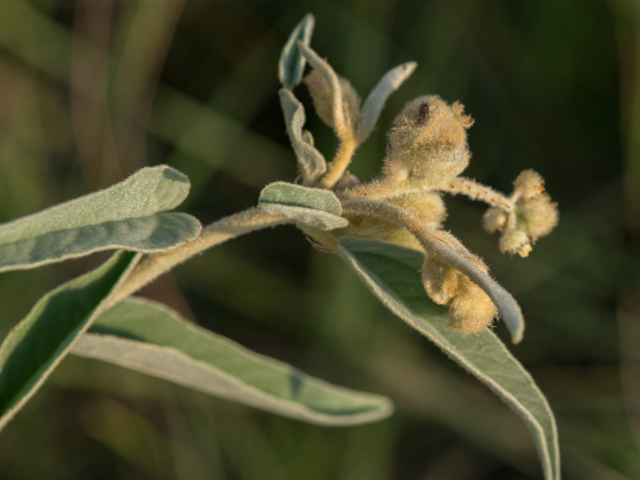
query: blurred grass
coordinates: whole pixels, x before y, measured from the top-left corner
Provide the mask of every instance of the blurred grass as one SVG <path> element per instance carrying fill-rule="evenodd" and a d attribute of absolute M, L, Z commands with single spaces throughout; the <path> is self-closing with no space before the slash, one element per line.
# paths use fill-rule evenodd
<path fill-rule="evenodd" d="M 447 198 L 450 216 L 446 226 L 491 265 L 494 276 L 519 299 L 528 322 L 525 342 L 511 349 L 532 372 L 558 416 L 565 479 L 640 479 L 640 332 L 639 179 L 640 150 L 640 9 L 634 0 L 499 1 L 461 0 L 238 1 L 172 0 L 2 0 L 0 12 L 0 223 L 113 183 L 146 164 L 168 163 L 189 175 L 194 188 L 184 208 L 207 222 L 255 204 L 259 190 L 268 181 L 293 179 L 296 173 L 277 100 L 276 61 L 289 31 L 307 11 L 317 15 L 313 44 L 364 96 L 386 70 L 402 61 L 416 60 L 420 66 L 411 79 L 391 98 L 373 135 L 358 152 L 352 171 L 365 180 L 377 175 L 385 146 L 385 130 L 404 103 L 415 96 L 436 92 L 448 101 L 460 99 L 477 121 L 469 133 L 473 158 L 467 174 L 506 192 L 521 169 L 536 168 L 547 180 L 547 189 L 560 206 L 561 225 L 525 259 L 504 257 L 479 226 L 483 207 L 459 198 Z M 52 380 L 0 436 L 0 477 L 8 479 L 369 479 L 540 479 L 532 443 L 522 423 L 489 392 L 383 309 L 340 261 L 316 251 L 290 226 L 249 235 L 192 260 L 143 292 L 178 309 L 188 317 L 255 350 L 289 362 L 307 372 L 339 384 L 387 394 L 397 403 L 398 413 L 381 423 L 347 429 L 330 429 L 307 425 L 215 399 L 117 368 L 72 357 L 65 361 Z M 0 276 L 1 334 L 9 330 L 44 292 L 101 261 L 96 257 Z M 319 148 L 329 156 L 337 144 L 330 130 L 309 111 L 308 122 Z"/>

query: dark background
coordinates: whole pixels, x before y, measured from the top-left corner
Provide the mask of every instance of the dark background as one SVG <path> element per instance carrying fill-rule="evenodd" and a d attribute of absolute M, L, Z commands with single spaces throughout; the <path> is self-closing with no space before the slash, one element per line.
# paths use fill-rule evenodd
<path fill-rule="evenodd" d="M 446 198 L 450 215 L 445 226 L 490 264 L 494 275 L 520 302 L 528 324 L 524 342 L 512 348 L 546 394 L 558 419 L 564 479 L 640 479 L 640 257 L 640 2 L 633 0 L 361 0 L 338 1 L 4 0 L 0 1 L 0 223 L 118 182 L 142 166 L 166 163 L 188 174 L 193 190 L 182 208 L 206 223 L 256 204 L 260 188 L 270 181 L 295 179 L 296 169 L 278 104 L 277 57 L 290 31 L 308 11 L 317 17 L 312 46 L 365 96 L 388 69 L 404 61 L 417 60 L 419 69 L 391 98 L 372 137 L 358 150 L 351 170 L 365 181 L 378 173 L 385 150 L 385 132 L 405 102 L 419 95 L 437 93 L 448 101 L 460 100 L 476 120 L 469 137 L 473 158 L 466 174 L 507 193 L 519 171 L 531 167 L 546 177 L 548 193 L 559 203 L 560 224 L 550 236 L 539 241 L 528 259 L 499 254 L 496 237 L 484 233 L 479 225 L 485 206 L 459 198 Z M 493 395 L 380 305 L 338 259 L 317 251 L 293 227 L 281 227 L 240 238 L 191 260 L 143 291 L 206 327 L 333 383 L 388 395 L 397 404 L 397 413 L 380 423 L 350 428 L 322 428 L 212 398 L 112 366 L 76 358 L 67 358 L 46 385 L 0 436 L 0 479 L 208 479 L 403 480 L 540 479 L 542 474 L 525 424 Z M 4 335 L 46 291 L 95 266 L 106 257 L 99 256 L 0 276 L 0 334 Z M 308 124 L 320 149 L 329 158 L 337 145 L 332 133 L 308 108 Z M 309 106 L 309 95 L 300 87 L 296 93 Z M 497 325 L 496 332 L 506 339 L 504 325 Z"/>

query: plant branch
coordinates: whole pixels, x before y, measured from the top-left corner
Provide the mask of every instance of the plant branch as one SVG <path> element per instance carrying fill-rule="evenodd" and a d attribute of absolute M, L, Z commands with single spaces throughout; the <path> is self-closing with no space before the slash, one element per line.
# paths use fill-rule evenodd
<path fill-rule="evenodd" d="M 463 177 L 455 177 L 434 187 L 432 189 L 449 193 L 453 195 L 462 194 L 474 200 L 482 201 L 492 206 L 501 208 L 507 211 L 511 210 L 513 206 L 513 200 L 487 186 L 481 184 L 471 179 Z"/>
<path fill-rule="evenodd" d="M 113 296 L 111 302 L 111 306 L 131 295 L 141 288 L 172 268 L 209 248 L 246 233 L 265 228 L 293 222 L 285 217 L 270 215 L 255 207 L 244 211 L 221 219 L 205 227 L 194 241 L 185 244 L 181 247 L 170 251 L 145 256 L 135 268 Z"/>

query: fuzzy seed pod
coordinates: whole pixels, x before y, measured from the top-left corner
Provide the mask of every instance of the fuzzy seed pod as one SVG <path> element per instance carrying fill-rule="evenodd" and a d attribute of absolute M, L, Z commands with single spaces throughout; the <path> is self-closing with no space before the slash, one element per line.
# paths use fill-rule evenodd
<path fill-rule="evenodd" d="M 531 243 L 535 243 L 538 238 L 546 235 L 551 232 L 558 222 L 558 213 L 557 204 L 551 201 L 551 197 L 548 194 L 544 193 L 525 200 L 516 205 L 517 211 L 523 219 L 526 226 L 526 230 L 531 239 Z"/>
<path fill-rule="evenodd" d="M 412 178 L 435 185 L 460 174 L 468 166 L 470 155 L 467 143 L 466 131 L 473 123 L 471 117 L 463 113 L 464 106 L 457 102 L 449 106 L 437 96 L 422 96 L 408 103 L 394 121 L 393 126 L 389 134 L 389 154 L 386 171 L 389 176 L 397 181 L 401 181 Z"/>
<path fill-rule="evenodd" d="M 483 227 L 488 233 L 492 233 L 496 231 L 502 231 L 507 223 L 507 219 L 508 215 L 503 209 L 496 207 L 491 207 L 486 212 L 483 217 Z"/>
<path fill-rule="evenodd" d="M 517 195 L 524 199 L 528 199 L 540 195 L 544 190 L 544 181 L 540 174 L 530 169 L 521 172 L 514 182 L 514 190 Z"/>
<path fill-rule="evenodd" d="M 334 129 L 333 108 L 333 100 L 329 86 L 323 75 L 318 71 L 314 69 L 304 80 L 308 88 L 318 116 L 328 125 Z M 339 77 L 340 87 L 342 98 L 344 117 L 348 125 L 353 126 L 356 124 L 360 109 L 360 105 L 361 101 L 356 91 L 348 81 L 342 77 Z"/>

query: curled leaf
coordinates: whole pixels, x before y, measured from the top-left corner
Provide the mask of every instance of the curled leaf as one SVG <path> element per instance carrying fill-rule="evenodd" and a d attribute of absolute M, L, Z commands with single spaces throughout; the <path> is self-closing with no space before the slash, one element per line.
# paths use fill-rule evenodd
<path fill-rule="evenodd" d="M 298 42 L 308 46 L 310 42 L 315 22 L 313 15 L 307 14 L 299 24 L 293 30 L 283 48 L 278 65 L 278 76 L 281 83 L 285 88 L 290 90 L 300 83 L 306 62 L 305 58 L 301 54 L 298 46 Z"/>
<path fill-rule="evenodd" d="M 365 101 L 360 114 L 357 135 L 360 144 L 369 136 L 378 120 L 380 113 L 384 106 L 388 98 L 413 72 L 417 66 L 417 62 L 408 62 L 398 66 L 386 73 L 371 92 Z"/>
<path fill-rule="evenodd" d="M 326 172 L 326 161 L 322 154 L 314 147 L 312 142 L 309 142 L 310 137 L 310 133 L 303 130 L 306 118 L 303 106 L 290 90 L 285 89 L 281 89 L 279 93 L 287 130 L 290 140 L 298 161 L 298 165 L 305 183 L 312 183 L 318 178 Z"/>

